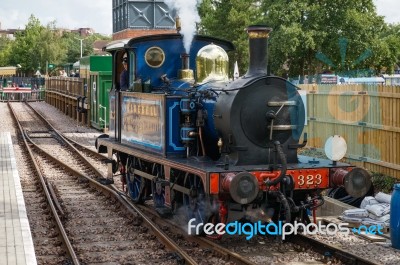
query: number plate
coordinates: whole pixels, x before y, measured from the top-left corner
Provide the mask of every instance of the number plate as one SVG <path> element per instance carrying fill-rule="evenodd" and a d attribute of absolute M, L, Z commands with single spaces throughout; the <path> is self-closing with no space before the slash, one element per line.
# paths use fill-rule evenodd
<path fill-rule="evenodd" d="M 307 189 L 324 188 L 328 188 L 329 186 L 329 171 L 330 170 L 322 168 L 324 169 L 312 169 L 292 170 L 288 170 L 287 174 L 289 174 L 294 178 L 295 184 L 295 189 Z"/>

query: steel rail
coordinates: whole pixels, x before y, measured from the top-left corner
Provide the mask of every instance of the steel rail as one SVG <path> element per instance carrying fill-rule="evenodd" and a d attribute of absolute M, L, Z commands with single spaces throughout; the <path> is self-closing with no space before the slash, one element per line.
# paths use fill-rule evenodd
<path fill-rule="evenodd" d="M 186 251 L 183 250 L 158 227 L 156 223 L 151 220 L 148 216 L 146 216 L 144 212 L 132 202 L 128 200 L 126 196 L 122 196 L 120 195 L 120 191 L 114 186 L 116 185 L 110 185 L 113 192 L 118 195 L 119 198 L 124 201 L 126 205 L 130 205 L 128 206 L 135 211 L 139 216 L 149 224 L 151 228 L 163 241 L 166 244 L 171 248 L 177 250 L 179 255 L 186 261 L 186 264 L 194 264 L 192 265 L 198 264 L 193 258 L 188 255 Z"/>
<path fill-rule="evenodd" d="M 79 260 L 75 252 L 64 228 L 55 206 L 52 200 L 52 197 L 46 184 L 45 177 L 41 173 L 41 171 L 37 163 L 34 155 L 32 149 L 28 143 L 28 139 L 24 132 L 24 131 L 19 121 L 13 108 L 9 102 L 8 104 L 9 108 L 13 116 L 14 121 L 16 122 L 20 132 L 22 138 L 30 157 L 35 169 L 37 175 L 42 186 L 44 192 L 46 196 L 47 201 L 52 212 L 54 218 L 56 222 L 64 243 L 67 249 L 72 261 L 74 265 L 80 265 Z"/>
<path fill-rule="evenodd" d="M 204 247 L 211 249 L 217 253 L 222 256 L 228 261 L 232 261 L 238 264 L 251 265 L 255 265 L 255 263 L 251 261 L 247 258 L 239 254 L 219 245 L 211 240 L 200 236 L 190 236 L 183 233 L 184 238 L 191 241 L 195 242 Z M 172 221 L 167 219 L 161 219 L 160 222 L 165 223 L 172 227 L 176 230 L 180 232 L 185 232 Z M 143 211 L 145 211 L 152 215 L 157 216 L 158 214 L 145 206 L 139 205 L 138 207 Z M 158 226 L 164 225 L 163 223 Z M 114 189 L 118 189 L 115 187 L 114 185 Z"/>
<path fill-rule="evenodd" d="M 39 117 L 40 117 L 43 122 L 48 125 L 57 136 L 69 146 L 80 158 L 83 162 L 87 165 L 95 172 L 96 176 L 100 178 L 104 178 L 103 174 L 93 165 L 87 160 L 83 154 L 69 141 L 63 136 L 63 134 L 58 131 L 45 117 L 35 110 L 32 106 L 27 103 L 24 103 Z M 64 165 L 68 167 L 70 166 Z"/>
<path fill-rule="evenodd" d="M 93 150 L 74 140 L 69 137 L 68 137 L 63 134 L 62 134 L 65 139 L 66 139 L 74 145 L 79 147 L 77 148 L 80 148 L 84 150 L 84 152 L 90 153 L 90 155 L 97 157 L 97 158 L 105 160 L 108 159 L 107 156 L 104 155 L 99 153 L 98 152 Z"/>
<path fill-rule="evenodd" d="M 90 185 L 94 186 L 101 189 L 103 193 L 105 193 L 116 198 L 132 215 L 139 216 L 143 219 L 161 241 L 168 247 L 172 250 L 176 252 L 179 256 L 185 260 L 186 264 L 197 265 L 198 263 L 185 251 L 181 248 L 170 238 L 149 218 L 138 208 L 132 203 L 127 200 L 127 198 L 120 196 L 119 192 L 117 192 L 111 188 L 96 181 L 82 173 L 70 167 L 56 158 L 49 154 L 38 146 L 32 143 L 38 149 L 55 162 L 64 167 L 74 174 L 84 178 L 88 180 Z M 46 122 L 62 140 L 68 144 L 82 159 L 85 163 L 93 169 L 98 175 L 102 176 L 101 172 L 98 171 L 69 141 L 60 133 L 39 113 L 28 104 L 27 104 L 32 110 Z"/>
<path fill-rule="evenodd" d="M 353 253 L 348 252 L 342 248 L 329 244 L 323 242 L 314 238 L 300 234 L 296 234 L 298 235 L 293 235 L 287 238 L 289 241 L 295 243 L 295 244 L 311 246 L 315 251 L 319 252 L 324 255 L 327 253 L 337 258 L 346 264 L 361 265 L 378 265 L 380 264 L 364 258 Z"/>

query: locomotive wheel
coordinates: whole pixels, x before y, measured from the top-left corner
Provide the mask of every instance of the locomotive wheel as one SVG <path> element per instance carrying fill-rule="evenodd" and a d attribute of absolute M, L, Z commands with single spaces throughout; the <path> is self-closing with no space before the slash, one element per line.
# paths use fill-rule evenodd
<path fill-rule="evenodd" d="M 144 200 L 143 192 L 144 188 L 144 184 L 145 180 L 142 177 L 129 172 L 126 174 L 127 178 L 127 182 L 128 192 L 130 197 L 134 203 L 142 203 Z"/>
<path fill-rule="evenodd" d="M 134 165 L 135 165 L 134 161 L 128 161 L 128 169 L 126 175 L 126 180 L 128 189 L 128 193 L 130 197 L 134 203 L 143 203 L 144 199 L 144 195 L 145 179 L 142 177 L 133 173 L 134 171 Z"/>
<path fill-rule="evenodd" d="M 182 203 L 182 194 L 178 192 L 174 191 L 176 190 L 172 190 L 170 191 L 171 203 L 171 210 L 174 215 L 177 214 L 179 214 L 179 210 L 181 209 Z"/>
<path fill-rule="evenodd" d="M 161 181 L 157 181 L 159 180 L 163 180 L 164 179 L 163 166 L 154 164 L 152 172 L 152 176 L 153 175 L 157 176 L 156 180 L 151 183 L 152 185 L 152 195 L 155 208 L 156 207 L 163 207 L 165 204 L 165 189 Z"/>
<path fill-rule="evenodd" d="M 188 221 L 195 218 L 195 220 L 192 224 L 206 223 L 208 220 L 206 208 L 206 202 L 205 204 L 206 198 L 203 183 L 199 177 L 193 175 L 187 174 L 184 181 L 184 186 L 190 190 L 189 194 L 183 194 L 183 204 Z"/>

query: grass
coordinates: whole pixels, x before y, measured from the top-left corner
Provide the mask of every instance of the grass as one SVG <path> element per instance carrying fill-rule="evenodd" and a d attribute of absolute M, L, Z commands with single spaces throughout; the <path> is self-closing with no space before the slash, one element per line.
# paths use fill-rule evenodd
<path fill-rule="evenodd" d="M 399 180 L 393 177 L 382 174 L 383 173 L 372 172 L 372 179 L 371 179 L 375 189 L 375 193 L 379 192 L 379 191 L 383 192 L 387 194 L 391 194 L 392 193 L 394 184 L 399 182 Z"/>
<path fill-rule="evenodd" d="M 301 155 L 313 157 L 323 159 L 328 159 L 322 150 L 318 150 L 315 148 L 303 148 L 298 150 L 298 154 Z"/>

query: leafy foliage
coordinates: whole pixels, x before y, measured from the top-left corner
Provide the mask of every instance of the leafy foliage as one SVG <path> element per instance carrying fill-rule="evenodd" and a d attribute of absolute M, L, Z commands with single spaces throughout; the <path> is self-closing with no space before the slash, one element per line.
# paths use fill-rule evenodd
<path fill-rule="evenodd" d="M 12 42 L 8 37 L 2 36 L 0 38 L 0 66 L 2 65 L 4 66 L 9 65 L 9 60 L 11 53 L 11 48 Z"/>
<path fill-rule="evenodd" d="M 399 61 L 400 25 L 386 25 L 382 17 L 377 15 L 373 0 L 339 0 L 335 1 L 325 0 L 314 1 L 306 0 L 266 0 L 256 1 L 234 0 L 204 0 L 200 8 L 200 15 L 202 19 L 200 27 L 201 32 L 230 40 L 236 45 L 237 50 L 232 57 L 239 62 L 240 68 L 244 69 L 248 65 L 247 38 L 243 28 L 252 24 L 263 24 L 273 28 L 273 32 L 270 34 L 269 57 L 269 66 L 274 74 L 284 76 L 312 75 L 324 72 L 336 72 L 342 74 L 360 74 L 359 69 L 370 69 L 372 73 L 377 74 L 382 71 L 389 73 L 393 72 L 395 64 Z M 321 60 L 322 55 L 326 60 Z"/>
<path fill-rule="evenodd" d="M 61 44 L 59 35 L 55 32 L 55 22 L 51 23 L 45 27 L 41 25 L 39 20 L 32 15 L 29 20 L 24 31 L 17 32 L 15 36 L 15 40 L 12 44 L 11 52 L 12 54 L 9 61 L 11 65 L 21 65 L 21 71 L 28 73 L 32 73 L 38 69 L 44 68 L 47 61 L 61 62 L 64 59 L 65 47 Z"/>
<path fill-rule="evenodd" d="M 17 66 L 21 66 L 19 71 L 27 75 L 32 75 L 39 69 L 43 74 L 47 69 L 47 64 L 50 63 L 61 67 L 66 64 L 76 62 L 80 57 L 80 41 L 81 37 L 76 33 L 63 33 L 56 28 L 56 23 L 52 22 L 45 26 L 41 25 L 39 19 L 31 15 L 24 30 L 15 34 L 15 40 L 11 40 L 5 37 L 0 37 L 0 66 L 5 66 L 10 65 Z M 83 40 L 83 56 L 89 55 L 93 53 L 93 42 L 100 39 L 110 39 L 99 34 L 93 34 Z"/>
<path fill-rule="evenodd" d="M 375 189 L 375 191 L 380 191 L 389 194 L 393 191 L 394 184 L 398 183 L 398 180 L 392 177 L 382 174 L 383 173 L 372 172 L 372 179 L 371 179 Z"/>
<path fill-rule="evenodd" d="M 384 47 L 384 43 L 376 32 L 385 31 L 386 27 L 382 17 L 377 15 L 372 0 L 330 1 L 326 0 L 314 1 L 303 0 L 289 1 L 282 1 L 264 0 L 262 7 L 266 13 L 265 20 L 269 22 L 275 30 L 271 39 L 271 52 L 274 59 L 272 63 L 274 69 L 278 74 L 285 70 L 285 66 L 290 76 L 320 73 L 326 71 L 347 72 L 359 69 L 372 68 L 378 70 L 382 67 L 375 63 L 379 62 L 392 65 L 397 61 L 382 60 Z M 318 52 L 324 54 L 333 63 L 329 65 L 315 58 Z M 358 59 L 366 50 L 370 50 L 369 57 Z"/>
<path fill-rule="evenodd" d="M 231 60 L 230 62 L 231 66 L 230 68 L 233 69 L 233 63 L 238 60 L 239 68 L 244 69 L 248 62 L 248 44 L 247 35 L 245 29 L 254 22 L 259 15 L 260 11 L 256 4 L 259 1 L 229 0 L 203 0 L 203 1 L 199 9 L 199 13 L 202 18 L 199 29 L 200 33 L 213 36 L 231 41 L 235 45 L 236 49 L 230 56 Z"/>
<path fill-rule="evenodd" d="M 66 62 L 75 62 L 79 60 L 80 56 L 80 49 L 81 49 L 80 45 L 81 45 L 80 40 L 82 39 L 82 57 L 87 56 L 93 54 L 93 43 L 97 40 L 101 40 L 110 39 L 96 33 L 89 36 L 83 39 L 75 33 L 64 33 L 63 38 L 63 40 L 65 44 L 68 49 L 66 55 Z"/>
<path fill-rule="evenodd" d="M 383 17 L 377 15 L 373 0 L 339 0 L 335 1 L 325 0 L 312 1 L 308 0 L 203 0 L 198 10 L 202 20 L 198 28 L 200 33 L 232 41 L 237 49 L 230 54 L 232 70 L 235 61 L 237 61 L 242 75 L 248 64 L 248 42 L 245 28 L 250 25 L 263 24 L 273 28 L 270 38 L 269 51 L 269 68 L 274 74 L 282 76 L 314 75 L 319 73 L 332 71 L 342 74 L 359 74 L 364 72 L 358 69 L 368 69 L 368 73 L 377 74 L 381 72 L 393 73 L 396 65 L 400 60 L 400 25 L 388 25 L 384 22 Z M 80 35 L 72 33 L 60 33 L 56 28 L 55 22 L 50 23 L 46 26 L 41 25 L 40 21 L 32 15 L 29 20 L 24 31 L 16 33 L 15 40 L 10 40 L 4 37 L 0 37 L 0 66 L 21 64 L 21 70 L 27 74 L 31 74 L 40 68 L 43 73 L 47 62 L 61 66 L 67 63 L 73 63 L 80 58 Z M 83 56 L 92 54 L 93 42 L 99 39 L 109 39 L 96 33 L 82 40 Z"/>

